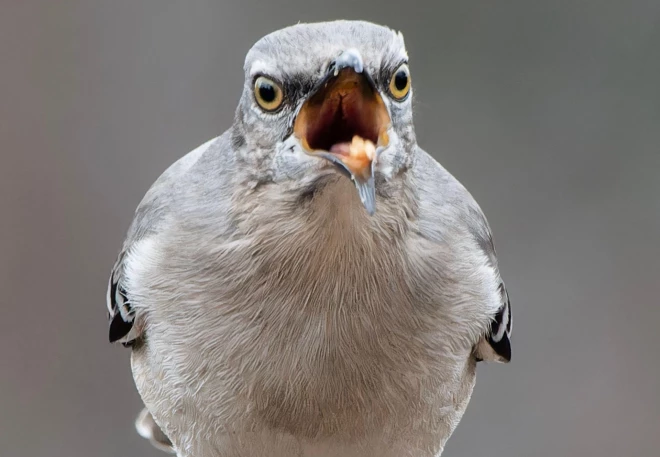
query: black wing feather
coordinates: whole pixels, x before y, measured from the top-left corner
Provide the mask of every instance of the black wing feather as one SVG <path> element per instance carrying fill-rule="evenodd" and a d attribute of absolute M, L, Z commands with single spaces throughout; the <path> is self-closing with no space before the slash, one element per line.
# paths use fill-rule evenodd
<path fill-rule="evenodd" d="M 499 309 L 492 322 L 486 340 L 495 353 L 507 362 L 511 361 L 511 343 L 510 341 L 512 325 L 512 317 L 509 296 L 504 284 L 500 282 L 499 289 L 502 299 L 502 305 Z"/>
<path fill-rule="evenodd" d="M 126 322 L 123 318 L 119 312 L 116 315 L 112 317 L 110 321 L 109 332 L 109 340 L 111 344 L 127 336 L 130 332 L 133 326 L 133 322 Z"/>
<path fill-rule="evenodd" d="M 132 342 L 130 335 L 134 322 L 135 314 L 129 301 L 125 290 L 119 282 L 121 265 L 121 261 L 118 261 L 111 275 L 108 290 L 108 295 L 107 299 L 108 303 L 109 321 L 109 341 L 112 343 L 120 341 L 126 346 L 130 346 Z"/>

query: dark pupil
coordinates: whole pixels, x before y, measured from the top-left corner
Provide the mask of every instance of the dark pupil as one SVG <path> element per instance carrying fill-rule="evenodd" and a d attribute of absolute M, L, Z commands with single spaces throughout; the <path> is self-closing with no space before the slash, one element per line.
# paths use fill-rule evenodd
<path fill-rule="evenodd" d="M 274 86 L 265 82 L 261 82 L 259 88 L 259 94 L 262 100 L 268 103 L 275 101 L 276 97 L 276 92 Z"/>
<path fill-rule="evenodd" d="M 394 82 L 397 90 L 401 91 L 405 89 L 408 83 L 408 78 L 407 74 L 404 70 L 400 70 L 400 71 L 396 73 Z"/>

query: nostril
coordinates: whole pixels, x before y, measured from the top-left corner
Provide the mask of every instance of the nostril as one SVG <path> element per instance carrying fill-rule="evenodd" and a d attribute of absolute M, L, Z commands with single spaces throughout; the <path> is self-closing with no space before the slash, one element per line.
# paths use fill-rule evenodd
<path fill-rule="evenodd" d="M 364 68 L 363 61 L 360 53 L 355 49 L 348 49 L 335 59 L 336 70 L 341 70 L 345 68 L 351 68 L 357 73 L 362 73 Z"/>

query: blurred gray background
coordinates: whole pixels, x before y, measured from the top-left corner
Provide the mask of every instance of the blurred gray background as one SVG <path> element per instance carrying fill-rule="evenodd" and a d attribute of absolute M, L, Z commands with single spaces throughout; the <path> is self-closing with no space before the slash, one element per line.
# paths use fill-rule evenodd
<path fill-rule="evenodd" d="M 107 277 L 135 207 L 152 182 L 174 160 L 229 127 L 242 85 L 242 61 L 251 44 L 267 32 L 301 21 L 360 18 L 386 24 L 405 33 L 416 92 L 416 123 L 419 142 L 470 188 L 490 220 L 514 311 L 514 356 L 511 365 L 481 365 L 472 403 L 447 448 L 445 456 L 558 457 L 657 457 L 660 453 L 660 364 L 658 348 L 660 260 L 660 7 L 659 1 L 528 1 L 456 0 L 432 1 L 256 1 L 35 1 L 1 0 L 0 17 L 0 457 L 154 457 L 162 455 L 134 433 L 133 421 L 141 405 L 130 375 L 128 351 L 108 344 L 105 299 Z"/>

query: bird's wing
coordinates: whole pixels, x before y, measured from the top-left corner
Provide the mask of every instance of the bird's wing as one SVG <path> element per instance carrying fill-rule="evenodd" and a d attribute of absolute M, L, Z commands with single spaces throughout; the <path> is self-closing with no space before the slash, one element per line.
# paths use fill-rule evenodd
<path fill-rule="evenodd" d="M 490 326 L 490 331 L 478 344 L 476 350 L 476 355 L 478 360 L 483 360 L 505 362 L 511 361 L 511 345 L 510 340 L 512 328 L 512 318 L 509 298 L 504 283 L 500 281 L 499 291 L 502 297 L 500 307 Z"/>
<path fill-rule="evenodd" d="M 490 277 L 487 282 L 497 286 L 491 293 L 498 305 L 492 317 L 489 328 L 475 347 L 475 355 L 478 360 L 509 362 L 511 358 L 511 346 L 510 341 L 512 326 L 512 316 L 508 293 L 499 271 L 497 257 L 490 227 L 481 209 L 469 192 L 447 171 L 427 153 L 417 148 L 414 165 L 421 216 L 426 222 L 422 230 L 428 238 L 441 240 L 455 237 L 455 239 L 471 238 L 470 249 L 475 249 L 482 252 L 489 267 L 485 270 Z"/>
<path fill-rule="evenodd" d="M 126 252 L 122 250 L 119 255 L 111 272 L 108 287 L 106 300 L 110 324 L 109 327 L 109 340 L 111 343 L 120 342 L 128 346 L 139 336 L 133 330 L 133 326 L 135 319 L 135 312 L 130 303 L 123 283 L 123 260 Z"/>
<path fill-rule="evenodd" d="M 182 194 L 181 189 L 185 187 L 188 173 L 203 155 L 208 152 L 214 152 L 226 142 L 222 136 L 209 141 L 189 153 L 170 166 L 157 180 L 148 191 L 136 210 L 134 218 L 110 275 L 107 292 L 107 306 L 109 317 L 109 341 L 121 343 L 128 347 L 140 336 L 141 326 L 135 324 L 140 321 L 135 308 L 131 302 L 131 295 L 127 285 L 126 272 L 126 259 L 137 243 L 157 234 L 176 206 L 177 197 Z"/>

